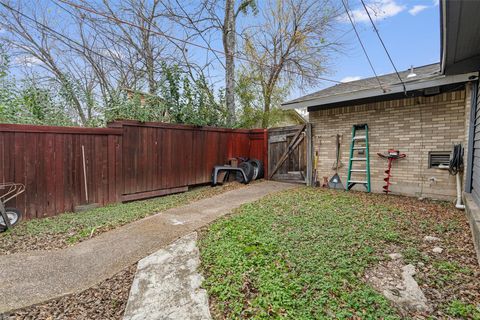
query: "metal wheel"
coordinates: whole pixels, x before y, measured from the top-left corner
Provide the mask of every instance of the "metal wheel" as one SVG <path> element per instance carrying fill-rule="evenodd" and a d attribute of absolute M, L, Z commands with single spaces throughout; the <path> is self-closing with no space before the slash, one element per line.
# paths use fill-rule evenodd
<path fill-rule="evenodd" d="M 252 179 L 254 174 L 254 169 L 252 165 L 250 163 L 246 162 L 242 162 L 237 166 L 243 170 L 246 176 L 247 180 L 245 181 L 243 176 L 241 173 L 237 172 L 236 175 L 236 180 L 242 183 L 248 184 Z"/>
<path fill-rule="evenodd" d="M 14 208 L 6 208 L 6 214 L 10 222 L 10 225 L 13 226 L 17 224 L 21 219 L 21 213 L 18 209 Z M 6 225 L 2 215 L 0 213 L 0 226 L 2 227 L 6 227 Z"/>
<path fill-rule="evenodd" d="M 255 180 L 263 178 L 264 174 L 264 169 L 262 161 L 261 161 L 257 159 L 250 159 L 248 162 L 253 166 L 254 170 L 254 174 L 252 180 Z"/>

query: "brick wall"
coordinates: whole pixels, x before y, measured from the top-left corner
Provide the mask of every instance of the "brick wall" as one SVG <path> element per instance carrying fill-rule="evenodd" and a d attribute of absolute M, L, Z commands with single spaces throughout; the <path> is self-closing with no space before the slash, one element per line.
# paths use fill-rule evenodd
<path fill-rule="evenodd" d="M 317 168 L 319 181 L 325 176 L 330 178 L 334 173 L 332 166 L 335 161 L 335 134 L 341 134 L 340 158 L 343 165 L 338 171 L 344 185 L 346 184 L 352 124 L 367 123 L 369 127 L 370 157 L 372 191 L 381 193 L 388 161 L 377 156 L 378 152 L 385 153 L 389 149 L 397 149 L 407 154 L 406 159 L 395 161 L 392 167 L 391 189 L 394 193 L 438 199 L 452 199 L 456 196 L 455 178 L 449 175 L 448 171 L 428 168 L 428 151 L 451 151 L 453 143 L 462 143 L 466 147 L 466 116 L 469 109 L 465 89 L 427 97 L 417 97 L 330 109 L 310 112 L 309 118 L 313 125 L 314 146 L 319 155 Z M 363 190 L 363 186 L 357 186 L 353 189 Z"/>

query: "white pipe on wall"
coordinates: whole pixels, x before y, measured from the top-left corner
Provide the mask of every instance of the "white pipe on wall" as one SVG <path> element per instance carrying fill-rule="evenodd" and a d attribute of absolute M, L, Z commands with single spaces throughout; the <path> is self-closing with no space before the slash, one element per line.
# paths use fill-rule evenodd
<path fill-rule="evenodd" d="M 456 182 L 457 198 L 455 207 L 458 209 L 464 210 L 465 209 L 465 205 L 462 204 L 462 193 L 460 172 L 459 172 L 455 175 L 456 177 Z"/>

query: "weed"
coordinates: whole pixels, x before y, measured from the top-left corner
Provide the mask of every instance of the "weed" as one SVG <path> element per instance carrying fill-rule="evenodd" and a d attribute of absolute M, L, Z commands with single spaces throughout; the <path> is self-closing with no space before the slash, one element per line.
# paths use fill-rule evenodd
<path fill-rule="evenodd" d="M 420 252 L 417 248 L 413 247 L 409 247 L 402 251 L 404 260 L 407 264 L 412 263 L 412 264 L 416 264 L 419 262 L 424 262 L 429 260 L 428 256 L 425 255 Z"/>
<path fill-rule="evenodd" d="M 471 304 L 469 304 L 459 300 L 453 300 L 447 307 L 446 309 L 446 313 L 451 316 L 456 317 L 460 317 L 466 319 L 470 319 L 479 320 L 480 318 L 480 309 Z"/>
<path fill-rule="evenodd" d="M 434 261 L 432 264 L 433 268 L 432 275 L 432 281 L 439 287 L 449 285 L 453 285 L 455 281 L 459 280 L 463 275 L 470 275 L 474 272 L 470 268 L 461 266 L 458 263 L 449 261 L 439 260 L 441 261 Z"/>

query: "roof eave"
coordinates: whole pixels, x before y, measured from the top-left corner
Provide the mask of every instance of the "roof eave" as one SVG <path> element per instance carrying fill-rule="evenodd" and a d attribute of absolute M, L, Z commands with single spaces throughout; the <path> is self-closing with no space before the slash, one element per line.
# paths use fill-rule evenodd
<path fill-rule="evenodd" d="M 389 92 L 384 92 L 380 88 L 376 88 L 351 92 L 335 95 L 295 102 L 287 102 L 281 105 L 281 109 L 289 109 L 306 108 L 315 106 L 328 105 L 335 103 L 359 100 L 367 98 L 384 96 L 404 92 L 403 84 L 396 84 L 389 87 Z M 405 83 L 407 92 L 451 84 L 468 82 L 478 77 L 478 72 L 473 72 L 464 74 L 448 76 L 443 76 L 433 79 L 423 81 L 411 82 Z"/>
<path fill-rule="evenodd" d="M 480 28 L 480 21 L 477 14 L 480 10 L 480 1 L 459 1 L 441 0 L 440 5 L 441 55 L 441 70 L 442 74 L 449 75 L 460 74 L 473 71 L 478 71 L 480 68 L 480 47 L 476 44 L 478 41 L 478 31 Z"/>

